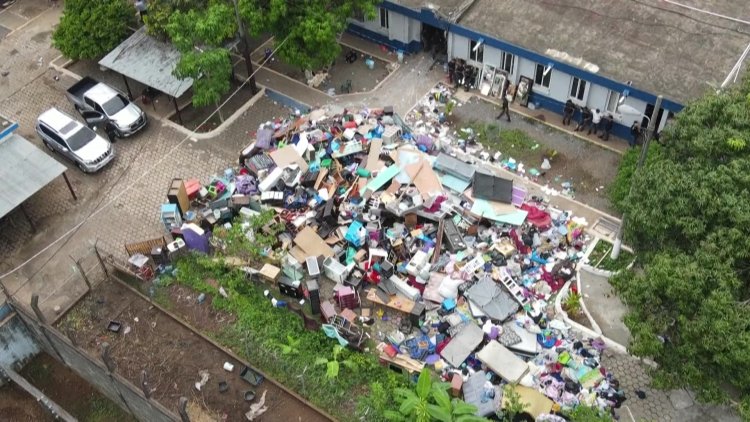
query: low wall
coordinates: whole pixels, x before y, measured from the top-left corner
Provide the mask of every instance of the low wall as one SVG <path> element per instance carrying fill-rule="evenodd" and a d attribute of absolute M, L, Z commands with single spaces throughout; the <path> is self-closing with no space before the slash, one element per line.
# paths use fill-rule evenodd
<path fill-rule="evenodd" d="M 19 317 L 13 310 L 11 306 L 6 303 L 0 306 L 0 367 L 5 366 L 18 370 L 27 362 L 40 352 L 40 348 Z M 0 376 L 0 386 L 4 385 L 4 380 Z"/>

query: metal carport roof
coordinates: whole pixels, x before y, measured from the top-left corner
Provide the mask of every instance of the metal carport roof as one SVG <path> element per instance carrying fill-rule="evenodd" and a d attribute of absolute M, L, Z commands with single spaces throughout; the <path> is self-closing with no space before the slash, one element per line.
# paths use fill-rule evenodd
<path fill-rule="evenodd" d="M 22 137 L 16 134 L 12 134 L 0 140 L 0 181 L 0 217 L 4 216 L 20 205 L 31 196 L 40 190 L 65 171 L 66 167 Z"/>
<path fill-rule="evenodd" d="M 146 33 L 144 27 L 142 27 L 99 61 L 100 65 L 173 97 L 178 98 L 192 86 L 193 82 L 192 78 L 180 79 L 175 77 L 172 73 L 182 54 L 173 45 L 157 40 Z"/>

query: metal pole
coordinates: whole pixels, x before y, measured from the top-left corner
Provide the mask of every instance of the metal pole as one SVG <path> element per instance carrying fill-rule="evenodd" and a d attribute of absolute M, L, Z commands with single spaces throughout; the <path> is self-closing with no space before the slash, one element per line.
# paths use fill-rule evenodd
<path fill-rule="evenodd" d="M 663 95 L 659 95 L 655 103 L 649 122 L 637 165 L 636 169 L 631 177 L 630 191 L 628 196 L 632 195 L 633 181 L 635 177 L 644 164 L 648 153 L 649 145 L 655 131 L 659 113 L 663 99 Z M 627 217 L 627 213 L 624 213 L 617 231 L 612 251 L 610 256 L 612 260 L 616 260 L 619 256 L 622 244 L 623 229 Z"/>
<path fill-rule="evenodd" d="M 241 38 L 243 46 L 242 51 L 243 58 L 246 65 L 247 75 L 250 80 L 249 85 L 253 95 L 257 94 L 258 90 L 255 79 L 251 56 L 249 49 L 249 42 L 247 32 L 244 27 L 239 11 L 238 2 L 237 0 L 233 0 L 236 15 L 239 34 Z"/>
<path fill-rule="evenodd" d="M 184 125 L 178 105 L 176 97 L 172 97 L 174 106 L 178 120 L 181 125 Z"/>
<path fill-rule="evenodd" d="M 134 100 L 134 98 L 126 76 L 124 74 L 122 75 L 128 94 L 130 102 Z"/>
<path fill-rule="evenodd" d="M 66 172 L 63 172 L 62 175 L 73 198 L 77 201 L 77 196 L 67 176 Z"/>

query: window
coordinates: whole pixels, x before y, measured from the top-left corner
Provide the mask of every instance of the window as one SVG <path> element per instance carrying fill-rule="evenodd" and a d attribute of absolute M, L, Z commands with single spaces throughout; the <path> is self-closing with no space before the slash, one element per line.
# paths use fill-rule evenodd
<path fill-rule="evenodd" d="M 43 133 L 51 139 L 58 143 L 60 145 L 64 147 L 66 147 L 66 146 L 62 139 L 50 129 L 44 125 L 40 124 L 40 128 Z"/>
<path fill-rule="evenodd" d="M 514 65 L 514 61 L 515 57 L 514 55 L 509 53 L 503 52 L 501 55 L 501 69 L 505 70 L 508 74 L 512 74 Z"/>
<path fill-rule="evenodd" d="M 619 92 L 610 90 L 608 99 L 606 107 L 606 111 L 612 112 L 613 114 L 616 110 L 620 99 L 621 94 Z"/>
<path fill-rule="evenodd" d="M 573 76 L 570 91 L 570 97 L 578 100 L 583 101 L 585 97 L 586 87 L 586 81 L 585 81 Z"/>
<path fill-rule="evenodd" d="M 535 85 L 541 86 L 549 89 L 550 84 L 551 74 L 551 69 L 545 76 L 544 72 L 546 67 L 540 64 L 536 65 L 535 77 L 534 81 Z"/>
<path fill-rule="evenodd" d="M 483 55 L 484 45 L 482 44 L 478 45 L 478 41 L 470 40 L 470 60 L 478 62 L 483 62 Z"/>
<path fill-rule="evenodd" d="M 380 26 L 383 28 L 389 28 L 389 14 L 388 10 L 384 8 L 380 8 L 379 10 L 380 14 Z"/>

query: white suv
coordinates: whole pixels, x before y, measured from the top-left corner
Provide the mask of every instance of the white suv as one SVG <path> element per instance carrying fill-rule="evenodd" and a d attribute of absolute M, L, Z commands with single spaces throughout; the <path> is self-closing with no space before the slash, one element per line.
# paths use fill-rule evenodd
<path fill-rule="evenodd" d="M 110 142 L 98 135 L 88 127 L 55 108 L 51 108 L 40 115 L 36 124 L 36 130 L 45 146 L 52 151 L 57 152 L 74 162 L 83 172 L 90 173 L 98 171 L 114 158 L 114 150 Z"/>

